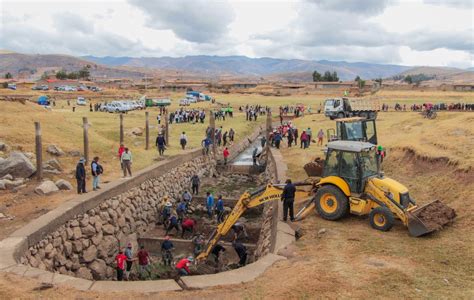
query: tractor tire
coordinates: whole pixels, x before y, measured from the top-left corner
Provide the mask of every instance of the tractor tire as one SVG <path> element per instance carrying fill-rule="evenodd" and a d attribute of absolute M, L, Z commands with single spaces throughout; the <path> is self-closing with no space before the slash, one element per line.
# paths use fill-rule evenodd
<path fill-rule="evenodd" d="M 371 227 L 378 230 L 383 231 L 388 231 L 393 227 L 394 223 L 394 216 L 392 212 L 387 207 L 381 206 L 372 210 L 369 215 L 369 219 Z"/>
<path fill-rule="evenodd" d="M 315 196 L 316 209 L 319 215 L 324 219 L 334 221 L 340 219 L 348 214 L 349 210 L 349 201 L 345 194 L 341 190 L 335 186 L 330 185 L 326 185 L 319 188 Z"/>
<path fill-rule="evenodd" d="M 344 113 L 341 112 L 337 114 L 337 119 L 341 119 L 345 117 Z"/>

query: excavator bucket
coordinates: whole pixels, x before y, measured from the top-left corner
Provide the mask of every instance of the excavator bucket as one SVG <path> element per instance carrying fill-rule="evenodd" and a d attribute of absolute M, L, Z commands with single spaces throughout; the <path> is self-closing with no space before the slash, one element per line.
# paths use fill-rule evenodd
<path fill-rule="evenodd" d="M 408 220 L 408 229 L 411 236 L 418 237 L 440 229 L 444 226 L 451 223 L 456 216 L 455 210 L 451 208 L 444 204 L 440 200 L 436 200 L 432 202 L 420 207 L 413 210 L 407 212 Z"/>
<path fill-rule="evenodd" d="M 323 172 L 324 166 L 324 162 L 322 159 L 318 158 L 317 158 L 312 162 L 310 162 L 305 165 L 303 167 L 305 171 L 309 177 L 321 177 Z"/>

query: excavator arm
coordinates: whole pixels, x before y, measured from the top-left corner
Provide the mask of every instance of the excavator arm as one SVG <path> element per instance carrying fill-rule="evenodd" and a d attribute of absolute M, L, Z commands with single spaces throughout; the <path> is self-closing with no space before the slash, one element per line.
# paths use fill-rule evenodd
<path fill-rule="evenodd" d="M 206 259 L 214 247 L 222 237 L 226 235 L 246 210 L 266 203 L 272 201 L 281 199 L 281 195 L 283 190 L 284 184 L 270 184 L 259 188 L 251 193 L 247 191 L 243 193 L 234 207 L 231 213 L 227 216 L 223 222 L 218 225 L 216 230 L 212 233 L 207 242 L 204 251 L 198 255 L 197 259 L 198 261 Z M 296 190 L 295 200 L 306 198 L 311 196 L 311 191 Z M 312 185 L 312 183 L 302 182 L 304 183 L 296 183 L 295 186 L 305 186 Z"/>

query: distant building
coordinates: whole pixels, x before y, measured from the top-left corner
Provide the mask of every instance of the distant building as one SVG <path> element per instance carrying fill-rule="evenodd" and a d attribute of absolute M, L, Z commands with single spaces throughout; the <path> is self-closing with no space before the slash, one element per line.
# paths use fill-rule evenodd
<path fill-rule="evenodd" d="M 221 81 L 223 82 L 219 82 L 216 86 L 217 88 L 226 89 L 244 89 L 253 88 L 257 87 L 257 83 L 250 82 L 246 82 L 228 81 Z"/>
<path fill-rule="evenodd" d="M 474 91 L 474 84 L 453 84 L 453 90 L 456 91 Z"/>
<path fill-rule="evenodd" d="M 351 87 L 356 86 L 357 86 L 357 83 L 352 81 L 350 82 L 315 82 L 315 88 L 318 89 L 336 89 L 349 90 Z"/>
<path fill-rule="evenodd" d="M 209 82 L 196 80 L 197 81 L 195 81 L 174 80 L 176 81 L 165 81 L 160 85 L 160 89 L 164 91 L 184 91 L 191 90 L 200 91 L 207 90 L 209 86 Z"/>

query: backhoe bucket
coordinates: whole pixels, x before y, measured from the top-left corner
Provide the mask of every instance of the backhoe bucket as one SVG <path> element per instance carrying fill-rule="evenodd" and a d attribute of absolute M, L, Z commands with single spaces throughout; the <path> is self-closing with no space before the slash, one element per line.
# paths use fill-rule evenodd
<path fill-rule="evenodd" d="M 317 158 L 312 162 L 310 162 L 304 165 L 304 167 L 303 167 L 308 177 L 321 177 L 323 172 L 324 166 L 324 161 L 319 158 Z"/>
<path fill-rule="evenodd" d="M 455 210 L 451 208 L 444 204 L 440 200 L 436 200 L 432 202 L 408 212 L 407 211 L 408 221 L 408 229 L 411 236 L 418 237 L 440 229 L 444 226 L 451 223 L 456 216 Z"/>

